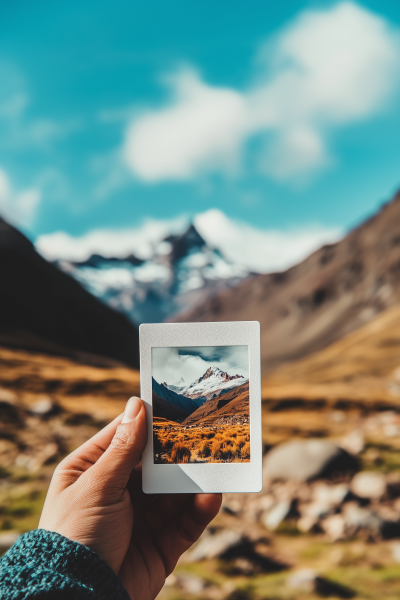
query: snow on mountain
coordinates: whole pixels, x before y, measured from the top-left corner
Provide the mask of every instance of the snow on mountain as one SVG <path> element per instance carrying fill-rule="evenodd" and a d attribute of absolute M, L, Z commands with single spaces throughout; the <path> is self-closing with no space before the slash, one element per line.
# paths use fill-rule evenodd
<path fill-rule="evenodd" d="M 181 377 L 176 383 L 172 384 L 168 384 L 165 382 L 162 384 L 170 390 L 175 392 L 176 393 L 182 393 L 182 391 L 186 386 L 185 381 L 183 377 Z"/>
<path fill-rule="evenodd" d="M 217 367 L 213 366 L 208 369 L 201 377 L 182 390 L 180 394 L 190 398 L 200 400 L 200 398 L 210 399 L 214 394 L 229 390 L 248 381 L 249 380 L 240 375 L 235 375 L 231 376 Z"/>
<path fill-rule="evenodd" d="M 81 262 L 65 261 L 55 261 L 57 266 L 74 277 L 89 291 L 107 304 L 125 314 L 135 323 L 164 321 L 183 309 L 187 310 L 225 288 L 233 286 L 251 274 L 246 268 L 233 263 L 225 258 L 219 250 L 208 245 L 194 226 L 190 225 L 188 229 L 181 234 L 168 235 L 154 244 L 152 254 L 146 258 L 140 258 L 132 254 L 124 258 L 108 257 L 96 254 Z"/>

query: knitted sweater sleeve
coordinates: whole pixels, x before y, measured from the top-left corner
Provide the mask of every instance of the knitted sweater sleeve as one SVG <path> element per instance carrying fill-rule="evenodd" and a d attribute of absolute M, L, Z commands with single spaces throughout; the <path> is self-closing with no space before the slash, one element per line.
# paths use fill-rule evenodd
<path fill-rule="evenodd" d="M 23 534 L 0 560 L 0 600 L 56 600 L 72 599 L 77 600 L 129 600 L 129 596 L 125 590 L 120 580 L 108 565 L 92 550 L 57 533 L 39 529 Z"/>

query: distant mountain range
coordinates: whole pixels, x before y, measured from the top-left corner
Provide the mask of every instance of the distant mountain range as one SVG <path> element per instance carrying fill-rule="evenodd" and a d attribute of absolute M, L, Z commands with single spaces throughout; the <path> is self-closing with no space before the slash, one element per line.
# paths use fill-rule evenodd
<path fill-rule="evenodd" d="M 324 246 L 297 265 L 283 272 L 255 276 L 240 283 L 233 289 L 225 289 L 173 319 L 179 322 L 259 320 L 261 325 L 262 370 L 264 375 L 281 365 L 322 349 L 373 319 L 375 315 L 400 301 L 400 192 L 392 201 L 384 206 L 379 213 L 352 231 L 338 243 Z"/>
<path fill-rule="evenodd" d="M 233 399 L 235 388 L 246 387 L 248 392 L 248 379 L 238 375 L 231 376 L 214 366 L 209 368 L 199 379 L 186 386 L 182 379 L 177 383 L 183 385 L 169 385 L 165 382 L 160 384 L 153 378 L 152 382 L 153 390 L 153 416 L 181 422 L 207 404 L 207 407 L 214 406 L 212 410 L 206 409 L 207 414 L 221 407 L 218 403 L 223 397 L 223 406 L 227 403 L 227 399 Z M 213 402 L 212 406 L 209 402 Z"/>
<path fill-rule="evenodd" d="M 217 367 L 213 366 L 208 368 L 206 372 L 198 379 L 187 386 L 182 379 L 176 384 L 170 386 L 164 382 L 163 385 L 169 389 L 188 398 L 195 399 L 199 405 L 208 400 L 215 394 L 219 394 L 223 390 L 228 390 L 240 384 L 249 381 L 239 375 L 230 376 Z M 237 381 L 239 379 L 242 381 Z"/>
<path fill-rule="evenodd" d="M 13 347 L 51 354 L 67 356 L 88 363 L 106 366 L 110 366 L 116 362 L 139 368 L 138 330 L 124 316 L 110 309 L 85 290 L 70 276 L 62 272 L 39 255 L 30 241 L 16 229 L 0 218 L 0 345 Z"/>
<path fill-rule="evenodd" d="M 96 254 L 82 262 L 56 261 L 57 266 L 80 282 L 83 287 L 106 304 L 124 314 L 133 322 L 137 324 L 144 322 L 160 322 L 207 299 L 223 289 L 230 288 L 252 275 L 249 271 L 227 260 L 220 251 L 209 246 L 192 224 L 183 234 L 167 236 L 157 244 L 150 259 L 143 260 L 131 254 L 123 258 L 109 258 Z"/>

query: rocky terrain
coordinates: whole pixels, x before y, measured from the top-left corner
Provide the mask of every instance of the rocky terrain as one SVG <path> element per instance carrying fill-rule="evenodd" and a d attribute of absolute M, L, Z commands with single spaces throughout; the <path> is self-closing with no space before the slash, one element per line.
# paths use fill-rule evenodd
<path fill-rule="evenodd" d="M 0 347 L 0 552 L 13 543 L 18 534 L 37 526 L 44 499 L 55 465 L 65 456 L 85 441 L 124 410 L 127 398 L 140 394 L 139 383 L 139 372 L 122 366 L 104 368 L 89 366 L 66 358 Z"/>
<path fill-rule="evenodd" d="M 241 283 L 232 290 L 225 290 L 181 314 L 174 319 L 182 322 L 205 321 L 258 320 L 261 324 L 262 370 L 266 374 L 285 362 L 296 360 L 326 347 L 371 320 L 382 311 L 400 301 L 400 193 L 393 200 L 384 206 L 380 212 L 351 232 L 340 242 L 322 247 L 301 263 L 284 272 L 256 276 Z"/>
<path fill-rule="evenodd" d="M 393 599 L 399 596 L 400 524 L 400 415 L 397 391 L 397 370 L 400 365 L 400 308 L 393 307 L 365 326 L 323 351 L 277 371 L 263 381 L 264 490 L 259 494 L 233 494 L 224 496 L 223 509 L 193 550 L 183 557 L 160 596 L 163 600 L 212 599 L 252 599 L 313 600 L 321 597 L 373 599 Z M 127 369 L 88 367 L 72 360 L 7 349 L 0 349 L 1 422 L 0 537 L 0 545 L 5 549 L 19 533 L 36 525 L 52 471 L 59 459 L 90 436 L 104 423 L 122 411 L 127 397 L 139 391 L 139 372 Z M 160 429 L 177 428 L 180 434 L 190 433 L 189 425 L 159 420 Z M 202 421 L 204 432 L 217 434 L 217 425 L 209 425 L 206 414 Z M 219 438 L 219 450 L 224 449 Z"/>
<path fill-rule="evenodd" d="M 282 367 L 263 380 L 264 490 L 259 494 L 232 494 L 224 496 L 223 510 L 192 552 L 183 558 L 161 595 L 163 599 L 211 598 L 232 599 L 315 599 L 321 597 L 375 599 L 394 599 L 400 592 L 400 407 L 400 306 L 395 306 L 383 312 L 370 322 L 324 350 Z"/>

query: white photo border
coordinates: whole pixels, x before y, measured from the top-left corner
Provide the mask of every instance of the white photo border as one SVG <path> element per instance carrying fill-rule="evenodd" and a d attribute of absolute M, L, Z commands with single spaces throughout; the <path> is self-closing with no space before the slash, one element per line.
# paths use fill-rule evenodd
<path fill-rule="evenodd" d="M 261 395 L 260 342 L 260 325 L 258 321 L 238 321 L 234 322 L 215 322 L 143 324 L 139 327 L 140 339 L 140 377 L 141 397 L 145 403 L 148 426 L 148 441 L 142 457 L 142 481 L 143 491 L 148 494 L 179 493 L 258 492 L 262 489 L 262 440 Z M 248 345 L 250 417 L 250 462 L 238 463 L 208 463 L 154 464 L 153 441 L 152 378 L 152 348 L 169 347 L 188 347 L 243 346 Z"/>

